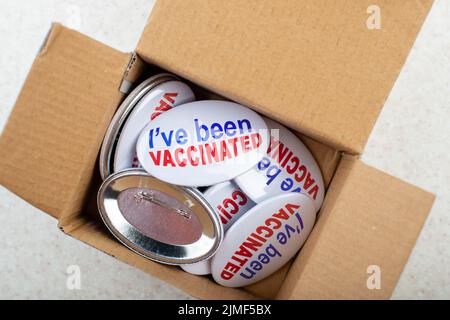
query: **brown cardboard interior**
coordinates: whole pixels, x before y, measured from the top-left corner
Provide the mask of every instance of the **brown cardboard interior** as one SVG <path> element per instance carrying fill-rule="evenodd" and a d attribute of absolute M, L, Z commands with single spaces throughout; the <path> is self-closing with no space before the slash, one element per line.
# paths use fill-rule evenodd
<path fill-rule="evenodd" d="M 129 69 L 130 55 L 121 53 L 75 32 L 56 25 L 43 51 L 37 58 L 0 140 L 0 183 L 34 205 L 60 219 L 60 226 L 66 233 L 126 262 L 173 284 L 200 298 L 235 298 L 274 297 L 281 286 L 279 298 L 338 297 L 348 298 L 365 295 L 360 293 L 362 277 L 360 268 L 363 262 L 368 261 L 367 254 L 373 252 L 387 272 L 386 287 L 376 298 L 388 298 L 406 261 L 432 201 L 430 195 L 362 164 L 356 158 L 346 158 L 333 177 L 342 155 L 336 148 L 303 136 L 319 163 L 331 192 L 327 195 L 322 213 L 310 239 L 293 264 L 266 280 L 242 290 L 219 287 L 208 277 L 192 276 L 174 267 L 168 267 L 147 260 L 133 253 L 114 240 L 100 221 L 95 204 L 96 190 L 100 182 L 97 165 L 97 157 L 101 141 L 114 111 L 122 99 L 123 78 L 139 71 Z M 394 252 L 400 257 L 396 260 L 386 256 L 387 241 L 379 235 L 391 234 L 389 241 L 401 239 Z M 323 273 L 335 271 L 346 274 L 338 281 L 331 276 L 333 288 L 322 283 L 329 280 Z M 354 240 L 369 244 L 367 252 L 361 252 L 354 247 Z M 189 80 L 199 85 L 205 83 L 200 75 L 189 74 Z M 19 142 L 29 137 L 31 133 L 36 143 L 21 146 Z M 208 97 L 208 90 L 198 90 L 199 97 Z M 373 224 L 382 211 L 383 223 Z M 270 105 L 264 106 L 265 114 L 269 114 Z M 291 126 L 293 121 L 281 121 L 286 125 Z M 297 123 L 301 132 L 307 132 L 312 128 L 305 130 Z M 379 232 L 369 232 L 374 225 Z M 343 250 L 349 252 L 341 260 Z M 386 185 L 391 192 L 382 192 Z M 316 285 L 324 291 L 314 291 Z M 377 197 L 377 201 L 371 203 L 372 197 Z M 343 288 L 341 296 L 335 293 Z M 223 82 L 221 86 L 226 87 L 229 82 Z M 353 228 L 354 220 L 359 228 Z M 227 92 L 219 88 L 218 93 Z M 343 246 L 336 249 L 335 244 Z M 360 190 L 355 194 L 351 190 Z"/>
<path fill-rule="evenodd" d="M 131 55 L 123 53 L 56 24 L 52 29 L 41 51 L 35 61 L 1 137 L 0 144 L 0 182 L 9 189 L 37 207 L 56 217 L 65 212 L 78 212 L 83 205 L 84 191 L 90 182 L 93 167 L 104 133 L 96 128 L 106 126 L 123 96 L 118 90 Z"/>
<path fill-rule="evenodd" d="M 164 0 L 156 3 L 137 48 L 138 54 L 147 62 L 158 65 L 215 92 L 248 106 L 303 133 L 336 149 L 356 154 L 361 153 L 379 113 L 394 83 L 433 1 L 429 0 L 408 1 L 372 0 L 349 1 L 345 0 L 262 1 L 258 0 L 198 1 L 194 0 Z M 369 29 L 366 23 L 370 18 L 368 11 L 374 5 L 381 9 L 381 29 Z"/>

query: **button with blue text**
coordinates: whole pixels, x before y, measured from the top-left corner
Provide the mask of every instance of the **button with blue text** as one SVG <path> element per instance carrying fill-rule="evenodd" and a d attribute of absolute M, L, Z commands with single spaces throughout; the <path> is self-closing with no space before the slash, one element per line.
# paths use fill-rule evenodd
<path fill-rule="evenodd" d="M 232 225 L 225 235 L 223 242 L 212 259 L 211 269 L 214 280 L 221 285 L 229 287 L 239 287 L 249 285 L 265 278 L 280 268 L 294 256 L 301 247 L 309 235 L 313 227 L 316 216 L 315 210 L 312 200 L 306 195 L 299 193 L 286 193 L 268 199 L 255 206 Z"/>
<path fill-rule="evenodd" d="M 255 166 L 266 154 L 269 142 L 269 133 L 265 122 L 262 117 L 247 107 L 232 102 L 208 100 L 188 103 L 181 105 L 162 114 L 148 124 L 142 132 L 136 146 L 138 159 L 143 168 L 150 174 L 159 179 L 172 184 L 187 186 L 209 186 L 232 179 Z"/>

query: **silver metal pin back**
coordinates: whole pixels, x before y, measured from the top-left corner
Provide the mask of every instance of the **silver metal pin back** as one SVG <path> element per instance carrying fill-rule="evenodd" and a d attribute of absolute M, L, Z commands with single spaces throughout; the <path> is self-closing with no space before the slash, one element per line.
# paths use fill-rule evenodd
<path fill-rule="evenodd" d="M 192 218 L 191 217 L 191 214 L 185 210 L 173 207 L 170 205 L 158 199 L 153 195 L 144 191 L 138 191 L 134 196 L 135 199 L 137 203 L 139 203 L 143 200 L 151 202 L 163 207 L 170 209 L 174 211 L 180 215 L 188 219 Z"/>

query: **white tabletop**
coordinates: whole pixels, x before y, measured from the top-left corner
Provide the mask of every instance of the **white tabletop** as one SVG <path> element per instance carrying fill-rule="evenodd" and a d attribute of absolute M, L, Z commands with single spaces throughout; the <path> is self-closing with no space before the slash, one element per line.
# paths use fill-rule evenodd
<path fill-rule="evenodd" d="M 362 159 L 373 166 L 430 191 L 438 196 L 414 250 L 395 290 L 393 298 L 450 298 L 450 79 L 450 0 L 437 0 L 393 89 L 373 131 Z M 116 298 L 177 299 L 190 297 L 179 290 L 61 233 L 56 226 L 56 221 L 0 186 L 0 288 L 0 298 L 104 298 Z M 134 49 L 154 0 L 17 0 L 0 2 L 0 31 L 2 46 L 0 53 L 0 130 L 4 126 L 31 65 L 52 22 L 57 21 L 121 50 L 130 51 Z M 72 281 L 71 274 L 80 271 L 80 283 Z"/>

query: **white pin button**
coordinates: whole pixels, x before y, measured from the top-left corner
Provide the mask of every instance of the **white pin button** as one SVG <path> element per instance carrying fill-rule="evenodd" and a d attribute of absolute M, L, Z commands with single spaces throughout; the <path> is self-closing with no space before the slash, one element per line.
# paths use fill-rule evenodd
<path fill-rule="evenodd" d="M 258 203 L 273 196 L 287 192 L 298 192 L 305 193 L 313 199 L 316 211 L 320 209 L 324 196 L 324 185 L 322 175 L 319 166 L 311 153 L 305 145 L 289 130 L 280 124 L 270 119 L 264 118 L 271 133 L 271 141 L 267 155 L 254 167 L 250 170 L 239 176 L 234 180 L 237 184 L 254 202 Z"/>
<path fill-rule="evenodd" d="M 146 94 L 133 109 L 122 128 L 116 148 L 114 159 L 114 173 L 126 169 L 140 167 L 136 153 L 136 145 L 139 135 L 142 130 L 150 121 L 155 119 L 163 113 L 181 104 L 187 103 L 195 100 L 194 92 L 184 83 L 180 81 L 169 81 L 158 85 Z"/>
<path fill-rule="evenodd" d="M 137 153 L 139 161 L 147 172 L 160 180 L 174 184 L 188 186 L 208 186 L 232 179 L 250 169 L 258 163 L 266 153 L 269 140 L 269 133 L 264 120 L 257 113 L 246 107 L 232 102 L 207 100 L 184 104 L 162 114 L 148 124 L 139 137 L 137 145 Z"/>
<path fill-rule="evenodd" d="M 312 200 L 306 195 L 299 193 L 286 193 L 268 199 L 255 206 L 231 226 L 226 234 L 223 242 L 219 249 L 212 259 L 211 269 L 214 280 L 221 285 L 229 287 L 239 287 L 249 285 L 263 279 L 279 269 L 297 253 L 309 235 L 313 227 L 316 216 L 315 210 Z"/>
<path fill-rule="evenodd" d="M 227 181 L 211 187 L 204 192 L 204 196 L 215 209 L 226 232 L 231 226 L 236 221 L 256 204 L 248 198 L 233 182 Z M 180 267 L 187 272 L 198 275 L 211 274 L 211 266 L 210 268 L 211 261 L 209 259 L 197 263 L 184 265 Z"/>
<path fill-rule="evenodd" d="M 190 264 L 180 265 L 181 269 L 182 269 L 186 272 L 196 275 L 206 275 L 211 274 L 211 259 L 207 259 L 196 263 Z"/>
<path fill-rule="evenodd" d="M 241 191 L 236 184 L 230 181 L 227 181 L 211 187 L 204 192 L 204 196 L 212 206 L 216 209 L 225 232 L 231 227 L 231 225 L 255 205 L 253 201 L 249 199 L 247 195 Z"/>

